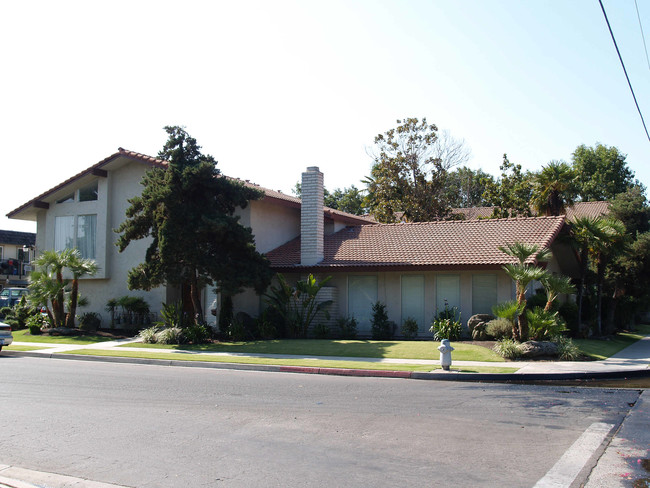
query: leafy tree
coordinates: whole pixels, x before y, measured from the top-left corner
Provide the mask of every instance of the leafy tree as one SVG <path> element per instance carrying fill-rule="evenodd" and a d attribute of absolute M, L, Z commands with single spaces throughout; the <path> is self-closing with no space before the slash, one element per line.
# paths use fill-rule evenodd
<path fill-rule="evenodd" d="M 338 188 L 331 192 L 324 188 L 324 205 L 327 207 L 356 215 L 365 215 L 363 190 L 358 189 L 354 184 L 347 188 Z M 297 182 L 292 190 L 297 197 L 301 198 L 301 183 Z"/>
<path fill-rule="evenodd" d="M 582 201 L 589 201 L 608 200 L 614 198 L 617 194 L 625 192 L 635 184 L 633 171 L 628 168 L 626 161 L 626 155 L 622 154 L 616 147 L 609 147 L 598 142 L 595 147 L 588 147 L 584 144 L 577 147 L 572 155 L 573 169 L 576 175 L 578 187 L 578 195 Z"/>
<path fill-rule="evenodd" d="M 531 202 L 538 215 L 561 215 L 566 213 L 566 209 L 573 204 L 576 196 L 577 189 L 575 181 L 575 173 L 567 163 L 559 161 L 551 161 L 548 165 L 544 166 L 541 170 L 533 176 L 533 189 Z"/>
<path fill-rule="evenodd" d="M 640 233 L 644 233 L 650 230 L 650 207 L 647 201 L 644 190 L 640 185 L 634 185 L 629 188 L 623 193 L 616 195 L 610 202 L 609 208 L 611 217 L 621 221 L 625 225 L 627 233 L 633 237 Z"/>
<path fill-rule="evenodd" d="M 524 342 L 528 337 L 528 325 L 526 311 L 526 292 L 530 284 L 534 281 L 540 281 L 547 275 L 547 271 L 539 266 L 533 264 L 533 262 L 548 261 L 551 256 L 550 250 L 534 245 L 518 242 L 503 246 L 499 246 L 499 250 L 510 256 L 516 258 L 517 263 L 503 266 L 504 272 L 515 282 L 518 318 L 518 330 L 513 329 L 513 337 Z"/>
<path fill-rule="evenodd" d="M 505 153 L 500 168 L 501 172 L 501 176 L 495 183 L 488 183 L 483 197 L 485 201 L 494 206 L 493 218 L 503 218 L 523 216 L 531 216 L 530 201 L 531 200 L 532 188 L 529 175 L 522 173 L 521 165 L 511 163 Z"/>
<path fill-rule="evenodd" d="M 396 212 L 403 212 L 406 219 L 411 222 L 428 221 L 444 218 L 450 213 L 450 204 L 444 197 L 444 191 L 447 171 L 454 165 L 464 161 L 462 151 L 449 150 L 444 144 L 449 144 L 449 139 L 439 139 L 437 126 L 427 123 L 426 119 L 408 118 L 397 122 L 397 127 L 375 137 L 374 163 L 370 175 L 364 181 L 367 186 L 367 207 L 372 215 L 380 222 L 396 222 Z M 464 145 L 453 140 L 457 144 Z"/>
<path fill-rule="evenodd" d="M 484 172 L 480 169 L 476 170 L 463 166 L 448 173 L 445 184 L 445 194 L 450 206 L 456 208 L 465 208 L 483 206 L 489 205 L 484 198 L 484 194 L 487 186 L 494 183 L 494 179 L 492 175 Z"/>
<path fill-rule="evenodd" d="M 256 251 L 251 229 L 243 227 L 234 213 L 237 207 L 245 208 L 250 200 L 262 198 L 263 193 L 222 176 L 212 156 L 202 154 L 196 141 L 182 127 L 164 127 L 169 137 L 158 157 L 168 161 L 167 169 L 155 168 L 147 172 L 141 183 L 144 187 L 141 195 L 131 199 L 126 219 L 116 231 L 120 234 L 117 244 L 121 253 L 132 241 L 151 237 L 152 241 L 146 253 L 145 261 L 128 272 L 128 288 L 148 290 L 166 284 L 178 286 L 189 285 L 194 318 L 199 324 L 204 322 L 199 290 L 206 286 L 217 286 L 220 291 L 231 295 L 237 293 L 244 287 L 253 287 L 260 294 L 268 285 L 272 275 L 267 260 Z"/>

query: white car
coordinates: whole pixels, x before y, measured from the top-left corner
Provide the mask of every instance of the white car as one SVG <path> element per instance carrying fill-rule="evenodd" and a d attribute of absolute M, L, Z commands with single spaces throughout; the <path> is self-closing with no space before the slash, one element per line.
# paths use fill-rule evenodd
<path fill-rule="evenodd" d="M 0 352 L 3 346 L 8 346 L 13 342 L 13 338 L 11 330 L 11 326 L 3 322 L 0 322 Z"/>

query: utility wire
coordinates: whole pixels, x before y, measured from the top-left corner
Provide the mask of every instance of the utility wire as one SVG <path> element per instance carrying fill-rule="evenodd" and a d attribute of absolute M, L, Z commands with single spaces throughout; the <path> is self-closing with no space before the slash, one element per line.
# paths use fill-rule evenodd
<path fill-rule="evenodd" d="M 620 61 L 623 69 L 631 92 L 638 112 L 640 116 L 646 135 L 650 142 L 650 135 L 647 128 L 641 111 L 639 106 L 633 89 L 630 80 L 617 44 L 603 5 L 602 0 L 598 0 L 603 13 L 611 36 L 617 52 Z"/>
<path fill-rule="evenodd" d="M 647 46 L 641 21 L 638 6 L 637 0 L 635 0 L 635 5 L 641 33 L 645 51 L 646 58 L 648 66 L 649 70 L 650 68 L 650 59 L 648 55 L 648 53 Z"/>

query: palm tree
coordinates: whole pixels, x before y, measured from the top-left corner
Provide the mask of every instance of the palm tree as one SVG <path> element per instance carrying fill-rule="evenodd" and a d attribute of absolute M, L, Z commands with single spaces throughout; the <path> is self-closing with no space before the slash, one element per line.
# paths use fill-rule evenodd
<path fill-rule="evenodd" d="M 559 294 L 573 294 L 576 290 L 569 277 L 553 275 L 554 274 L 547 273 L 540 281 L 545 289 L 547 296 L 547 302 L 544 308 L 544 312 L 550 312 L 553 303 L 557 298 Z"/>
<path fill-rule="evenodd" d="M 539 215 L 561 215 L 566 213 L 566 208 L 574 203 L 577 193 L 577 189 L 575 183 L 575 173 L 567 163 L 560 161 L 551 161 L 548 165 L 542 168 L 540 172 L 535 175 L 534 180 L 533 194 L 531 202 Z"/>
<path fill-rule="evenodd" d="M 82 258 L 81 253 L 76 249 L 71 251 L 68 259 L 67 266 L 73 276 L 71 284 L 71 288 L 69 302 L 69 311 L 66 322 L 66 326 L 73 329 L 75 326 L 75 316 L 78 303 L 78 297 L 79 279 L 83 276 L 87 275 L 92 276 L 97 273 L 99 268 L 94 260 Z"/>
<path fill-rule="evenodd" d="M 542 280 L 547 273 L 546 270 L 536 265 L 536 263 L 549 260 L 551 256 L 551 251 L 545 248 L 540 248 L 538 245 L 517 242 L 504 246 L 499 246 L 499 250 L 515 258 L 518 262 L 515 264 L 509 264 L 502 266 L 505 272 L 515 282 L 516 288 L 516 297 L 518 308 L 518 330 L 513 328 L 513 334 L 514 338 L 523 341 L 527 340 L 528 334 L 528 325 L 526 317 L 526 293 L 527 289 L 532 282 Z"/>
<path fill-rule="evenodd" d="M 63 279 L 63 270 L 68 264 L 72 250 L 67 249 L 60 252 L 52 250 L 44 251 L 35 262 L 39 270 L 31 278 L 30 290 L 33 289 L 36 297 L 40 297 L 42 300 L 41 304 L 47 305 L 48 299 L 51 303 L 51 310 L 48 306 L 48 314 L 51 318 L 55 327 L 63 326 L 65 323 L 65 292 L 68 281 Z"/>

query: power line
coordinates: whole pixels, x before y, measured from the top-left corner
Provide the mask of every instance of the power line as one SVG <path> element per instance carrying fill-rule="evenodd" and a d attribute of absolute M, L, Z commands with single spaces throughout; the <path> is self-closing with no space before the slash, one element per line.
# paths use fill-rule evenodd
<path fill-rule="evenodd" d="M 650 59 L 648 55 L 647 45 L 646 42 L 642 25 L 639 12 L 637 0 L 635 0 L 635 5 L 641 33 L 645 51 L 646 58 L 649 69 L 650 69 Z"/>
<path fill-rule="evenodd" d="M 617 44 L 603 5 L 602 0 L 598 0 L 600 5 L 603 13 L 611 36 L 617 52 L 620 61 L 623 69 L 631 92 L 638 112 L 640 116 L 646 135 L 650 142 L 650 135 L 647 128 L 641 111 L 639 106 L 633 89 L 630 80 Z"/>

